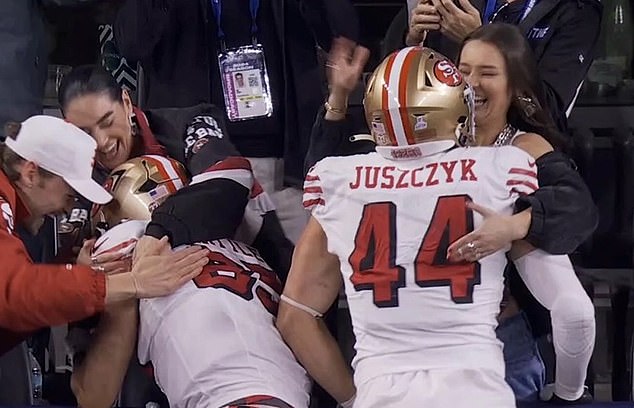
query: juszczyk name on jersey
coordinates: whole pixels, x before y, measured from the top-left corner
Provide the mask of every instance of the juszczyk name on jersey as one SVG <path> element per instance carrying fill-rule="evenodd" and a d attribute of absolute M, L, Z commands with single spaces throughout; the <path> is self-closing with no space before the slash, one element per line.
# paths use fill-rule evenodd
<path fill-rule="evenodd" d="M 477 160 L 469 159 L 462 159 L 450 161 L 430 163 L 423 167 L 412 169 L 402 169 L 395 166 L 355 166 L 356 174 L 355 180 L 349 183 L 350 189 L 366 188 L 369 189 L 400 189 L 414 187 L 424 187 L 433 186 L 443 183 L 451 183 L 457 181 L 477 181 L 478 179 L 473 168 Z"/>

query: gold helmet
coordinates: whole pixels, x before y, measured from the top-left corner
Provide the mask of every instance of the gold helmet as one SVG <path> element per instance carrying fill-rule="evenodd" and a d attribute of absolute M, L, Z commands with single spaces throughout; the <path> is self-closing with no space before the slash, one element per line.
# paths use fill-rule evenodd
<path fill-rule="evenodd" d="M 454 64 L 448 59 L 432 49 L 420 47 L 408 47 L 390 55 L 377 67 L 367 83 L 364 104 L 367 122 L 376 143 L 382 146 L 406 146 L 426 141 L 456 139 L 461 136 L 472 138 L 474 124 L 473 115 L 473 93 Z"/>
<path fill-rule="evenodd" d="M 155 155 L 146 155 L 131 159 L 112 170 L 104 186 L 112 194 L 113 198 L 108 204 L 93 208 L 93 224 L 99 229 L 103 228 L 107 229 L 113 227 L 124 220 L 150 220 L 152 211 L 161 204 L 165 199 L 188 183 L 186 172 L 182 165 L 175 160 Z"/>

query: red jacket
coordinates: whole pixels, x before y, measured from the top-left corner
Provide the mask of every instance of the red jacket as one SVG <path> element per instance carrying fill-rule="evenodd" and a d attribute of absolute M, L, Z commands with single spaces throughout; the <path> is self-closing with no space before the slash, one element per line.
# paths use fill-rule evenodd
<path fill-rule="evenodd" d="M 44 327 L 58 325 L 85 318 L 103 310 L 106 292 L 105 275 L 93 271 L 90 267 L 70 264 L 34 264 L 20 238 L 14 233 L 14 226 L 25 221 L 29 213 L 4 173 L 0 170 L 0 355 L 9 350 L 27 337 L 31 332 Z"/>

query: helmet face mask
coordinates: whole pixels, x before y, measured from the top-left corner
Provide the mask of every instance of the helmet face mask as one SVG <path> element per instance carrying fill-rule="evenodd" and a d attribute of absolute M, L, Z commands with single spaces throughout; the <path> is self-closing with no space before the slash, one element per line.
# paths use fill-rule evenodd
<path fill-rule="evenodd" d="M 174 160 L 158 156 L 141 156 L 132 159 L 115 168 L 110 174 L 104 186 L 113 195 L 113 200 L 105 205 L 93 208 L 93 224 L 97 230 L 108 229 L 126 220 L 150 220 L 152 212 L 171 195 L 187 184 L 188 180 L 185 170 L 181 164 Z"/>
<path fill-rule="evenodd" d="M 464 123 L 460 124 L 456 131 L 456 135 L 460 145 L 463 146 L 475 146 L 477 142 L 475 136 L 475 92 L 471 86 L 467 84 L 464 90 L 464 99 L 469 111 L 469 115 L 465 118 Z"/>
<path fill-rule="evenodd" d="M 364 103 L 367 122 L 376 143 L 381 146 L 405 146 L 433 140 L 457 140 L 459 135 L 465 135 L 460 138 L 472 139 L 473 129 L 473 94 L 456 67 L 444 56 L 428 48 L 409 47 L 390 55 L 379 65 L 370 78 L 367 85 Z"/>

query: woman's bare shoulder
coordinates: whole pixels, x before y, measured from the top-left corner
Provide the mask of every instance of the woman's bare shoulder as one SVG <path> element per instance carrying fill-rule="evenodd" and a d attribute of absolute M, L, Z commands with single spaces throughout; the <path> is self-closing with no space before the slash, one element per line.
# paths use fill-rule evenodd
<path fill-rule="evenodd" d="M 512 144 L 517 147 L 523 150 L 529 154 L 535 159 L 537 159 L 545 154 L 550 152 L 554 150 L 552 145 L 543 137 L 541 135 L 534 133 L 524 133 L 519 135 L 514 139 Z"/>

